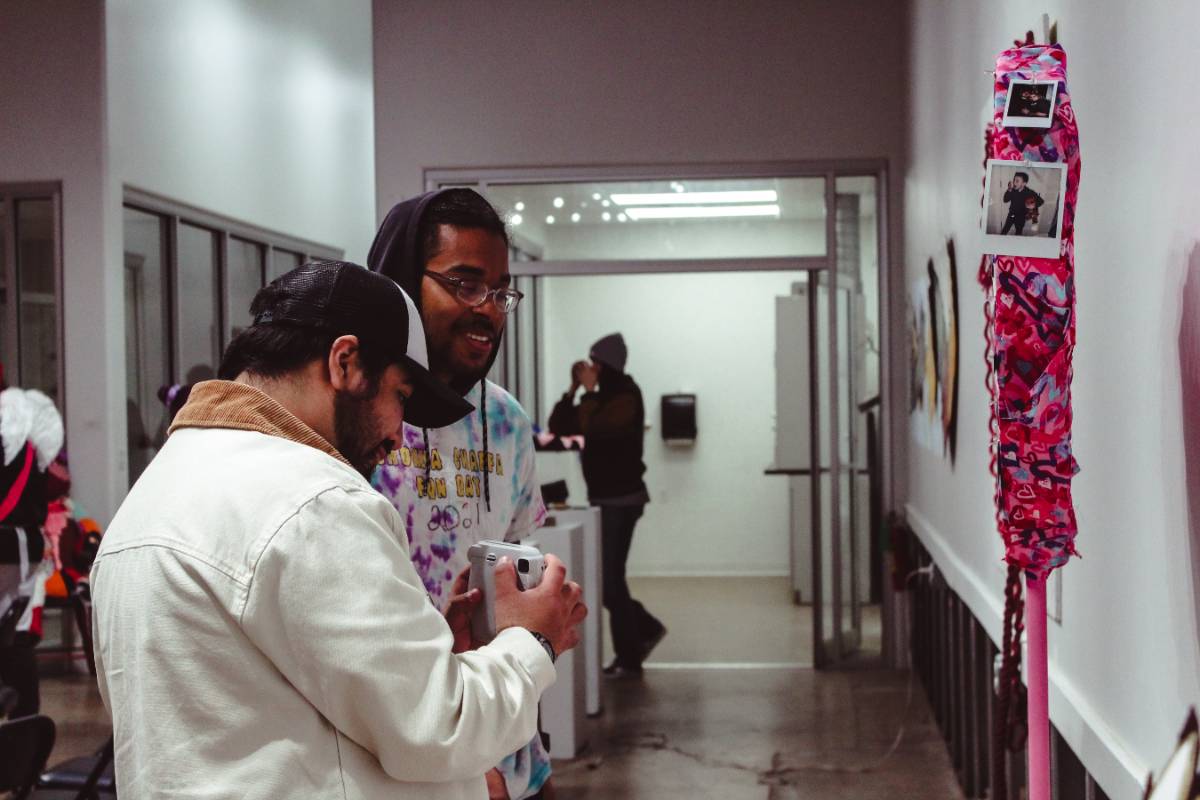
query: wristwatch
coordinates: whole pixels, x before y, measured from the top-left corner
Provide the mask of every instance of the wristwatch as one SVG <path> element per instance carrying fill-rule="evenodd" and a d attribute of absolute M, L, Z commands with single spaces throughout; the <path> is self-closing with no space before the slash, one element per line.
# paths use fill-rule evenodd
<path fill-rule="evenodd" d="M 553 646 L 549 639 L 541 633 L 534 631 L 530 631 L 531 634 L 546 651 L 553 665 L 556 661 L 557 655 Z"/>

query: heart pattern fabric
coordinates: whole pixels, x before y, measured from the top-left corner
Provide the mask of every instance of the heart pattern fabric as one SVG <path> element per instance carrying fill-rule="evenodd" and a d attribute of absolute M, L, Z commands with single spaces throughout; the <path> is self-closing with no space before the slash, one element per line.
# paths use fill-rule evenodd
<path fill-rule="evenodd" d="M 1059 258 L 1043 258 L 984 254 L 978 276 L 987 296 L 988 383 L 992 400 L 990 428 L 997 522 L 1008 562 L 1043 578 L 1076 554 L 1077 525 L 1071 494 L 1071 479 L 1080 470 L 1072 451 L 1071 404 L 1072 355 L 1075 343 L 1074 218 L 1081 169 L 1078 130 L 1066 81 L 1066 55 L 1061 45 L 1020 45 L 999 55 L 995 74 L 993 118 L 986 134 L 986 158 L 1032 163 L 1066 163 L 1067 174 Z M 1057 93 L 1050 129 L 1002 126 L 1012 80 L 1056 81 Z"/>

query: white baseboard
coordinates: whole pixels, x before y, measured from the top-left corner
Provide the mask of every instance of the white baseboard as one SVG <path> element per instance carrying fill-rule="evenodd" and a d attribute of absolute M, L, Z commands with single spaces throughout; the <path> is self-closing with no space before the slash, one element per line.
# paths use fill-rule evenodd
<path fill-rule="evenodd" d="M 814 664 L 803 662 L 656 662 L 647 662 L 642 666 L 647 670 L 677 671 L 694 670 L 754 671 L 785 670 L 793 671 L 813 669 Z"/>
<path fill-rule="evenodd" d="M 665 571 L 631 572 L 627 573 L 627 578 L 698 578 L 727 577 L 731 578 L 748 577 L 767 578 L 788 577 L 789 573 L 785 571 L 771 570 L 745 570 L 729 571 L 707 570 L 695 570 L 693 571 Z"/>
<path fill-rule="evenodd" d="M 1052 662 L 1048 666 L 1050 717 L 1056 728 L 1095 779 L 1113 800 L 1141 798 L 1144 792 L 1144 779 L 1151 770 L 1131 753 L 1121 736 L 1106 723 L 1101 715 L 1076 689 L 1070 678 Z M 911 504 L 905 504 L 907 520 L 949 585 L 959 596 L 996 643 L 1001 639 L 1003 622 L 1002 585 L 991 586 L 955 554 L 949 543 L 925 516 Z"/>

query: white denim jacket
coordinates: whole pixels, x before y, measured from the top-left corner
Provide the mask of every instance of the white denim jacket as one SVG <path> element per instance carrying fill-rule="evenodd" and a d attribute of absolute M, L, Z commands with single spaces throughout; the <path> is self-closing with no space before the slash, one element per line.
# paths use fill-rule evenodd
<path fill-rule="evenodd" d="M 410 562 L 406 535 L 399 514 L 327 442 L 264 394 L 244 385 L 214 381 L 197 385 L 164 446 L 131 491 L 108 529 L 92 572 L 96 655 L 101 695 L 114 720 L 117 787 L 122 798 L 486 798 L 484 773 L 534 736 L 539 698 L 556 677 L 543 647 L 524 629 L 507 629 L 488 647 L 452 656 L 452 634 Z"/>

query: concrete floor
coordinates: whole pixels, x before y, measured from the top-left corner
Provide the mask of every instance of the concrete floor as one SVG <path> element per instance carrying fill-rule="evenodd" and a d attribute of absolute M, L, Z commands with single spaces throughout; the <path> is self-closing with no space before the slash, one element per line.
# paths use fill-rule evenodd
<path fill-rule="evenodd" d="M 646 672 L 643 680 L 610 680 L 606 687 L 606 709 L 591 731 L 592 746 L 576 760 L 554 762 L 558 797 L 585 800 L 604 798 L 723 798 L 752 800 L 921 799 L 962 798 L 944 745 L 920 688 L 905 673 L 877 670 L 818 672 L 808 669 L 753 669 L 721 670 L 681 668 Z"/>

